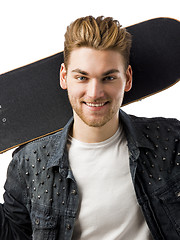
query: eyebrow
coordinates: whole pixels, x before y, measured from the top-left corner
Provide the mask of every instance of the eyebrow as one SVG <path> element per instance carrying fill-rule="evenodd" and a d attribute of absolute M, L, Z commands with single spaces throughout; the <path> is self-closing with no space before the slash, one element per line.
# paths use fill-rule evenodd
<path fill-rule="evenodd" d="M 78 69 L 71 70 L 73 71 L 71 72 L 79 73 L 83 75 L 90 75 L 88 73 L 78 68 Z"/>
<path fill-rule="evenodd" d="M 121 72 L 117 69 L 112 69 L 110 70 L 109 70 L 106 72 L 102 74 L 102 76 L 106 76 L 110 74 L 116 73 L 120 73 Z"/>
<path fill-rule="evenodd" d="M 109 70 L 103 73 L 102 76 L 106 76 L 110 74 L 116 73 L 120 73 L 121 72 L 117 69 L 113 69 Z M 71 72 L 79 73 L 83 75 L 87 75 L 85 76 L 89 75 L 88 72 L 82 70 L 78 68 L 78 69 L 71 70 L 73 71 Z"/>

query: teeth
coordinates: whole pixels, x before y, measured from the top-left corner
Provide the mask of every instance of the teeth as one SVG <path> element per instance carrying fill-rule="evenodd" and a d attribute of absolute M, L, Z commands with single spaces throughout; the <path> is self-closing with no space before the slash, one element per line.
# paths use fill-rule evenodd
<path fill-rule="evenodd" d="M 91 107 L 100 107 L 106 104 L 104 103 L 87 103 L 85 104 Z"/>

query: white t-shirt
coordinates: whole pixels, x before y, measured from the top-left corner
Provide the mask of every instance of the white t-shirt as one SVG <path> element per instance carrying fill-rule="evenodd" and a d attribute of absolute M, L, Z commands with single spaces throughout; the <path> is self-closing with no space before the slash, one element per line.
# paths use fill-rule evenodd
<path fill-rule="evenodd" d="M 73 138 L 69 137 L 69 141 L 68 145 L 69 151 L 69 157 L 70 165 L 77 183 L 80 195 L 80 204 L 79 213 L 77 217 L 73 236 L 73 240 L 147 240 L 152 239 L 150 236 L 150 232 L 147 226 L 136 199 L 129 168 L 129 156 L 127 142 L 121 126 L 115 134 L 115 135 L 105 141 L 97 143 L 87 143 L 81 142 Z"/>

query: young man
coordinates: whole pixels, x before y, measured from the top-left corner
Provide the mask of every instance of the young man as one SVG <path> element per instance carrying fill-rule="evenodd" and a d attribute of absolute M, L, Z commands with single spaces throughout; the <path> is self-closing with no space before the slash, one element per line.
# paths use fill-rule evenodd
<path fill-rule="evenodd" d="M 99 239 L 108 240 L 147 240 L 151 239 L 160 240 L 164 239 L 175 240 L 180 238 L 180 184 L 180 122 L 174 119 L 153 118 L 155 119 L 139 118 L 125 114 L 120 108 L 123 100 L 124 93 L 130 90 L 132 85 L 132 70 L 129 64 L 129 56 L 131 44 L 131 36 L 119 23 L 111 18 L 100 17 L 96 18 L 90 16 L 75 20 L 68 28 L 65 37 L 64 62 L 61 66 L 60 75 L 60 84 L 63 89 L 67 89 L 70 102 L 73 109 L 73 117 L 60 132 L 35 141 L 17 149 L 9 166 L 4 196 L 5 202 L 0 208 L 0 239 L 20 239 L 51 240 L 55 239 L 64 240 L 95 240 Z"/>

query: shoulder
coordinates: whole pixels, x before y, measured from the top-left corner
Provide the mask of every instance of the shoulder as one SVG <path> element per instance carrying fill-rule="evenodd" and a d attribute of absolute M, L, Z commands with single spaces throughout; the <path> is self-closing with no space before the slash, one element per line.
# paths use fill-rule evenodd
<path fill-rule="evenodd" d="M 157 117 L 151 117 L 153 118 L 145 117 L 141 117 L 133 115 L 129 115 L 131 114 L 127 115 L 131 118 L 131 120 L 138 123 L 138 122 L 141 123 L 155 123 L 157 122 L 171 124 L 180 124 L 180 121 L 178 119 L 174 118 Z"/>
<path fill-rule="evenodd" d="M 173 147 L 174 147 L 174 143 L 180 142 L 180 121 L 176 119 L 172 118 L 156 117 L 151 118 L 143 117 L 138 117 L 133 115 L 129 115 L 123 112 L 122 111 L 121 116 L 123 116 L 123 125 L 126 133 L 127 139 L 132 140 L 136 143 L 137 146 L 146 147 L 148 147 L 152 149 L 156 149 L 156 146 L 161 146 L 165 148 L 167 144 L 172 146 Z"/>
<path fill-rule="evenodd" d="M 168 132 L 175 132 L 180 135 L 180 121 L 174 118 L 155 117 L 153 118 L 139 117 L 131 115 L 129 115 L 130 118 L 136 128 L 141 129 L 145 129 L 151 131 Z"/>
<path fill-rule="evenodd" d="M 17 173 L 15 174 L 19 176 L 19 178 L 23 183 L 23 178 L 27 181 L 31 181 L 32 179 L 36 179 L 40 176 L 38 175 L 46 174 L 47 170 L 48 162 L 52 160 L 51 159 L 56 148 L 56 143 L 60 141 L 62 134 L 60 130 L 59 132 L 53 134 L 39 139 L 26 144 L 21 146 L 15 150 L 13 154 L 13 158 L 9 165 L 8 171 L 9 175 L 12 175 L 12 172 Z"/>
<path fill-rule="evenodd" d="M 24 159 L 31 155 L 35 154 L 40 153 L 43 151 L 46 151 L 46 154 L 48 154 L 48 151 L 52 150 L 52 149 L 56 142 L 61 136 L 62 132 L 62 130 L 60 130 L 57 132 L 44 137 L 42 137 L 38 139 L 32 141 L 28 143 L 24 144 L 20 146 L 16 149 L 15 150 L 12 155 L 13 155 L 14 159 L 15 158 L 23 157 Z"/>

